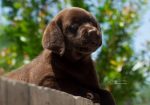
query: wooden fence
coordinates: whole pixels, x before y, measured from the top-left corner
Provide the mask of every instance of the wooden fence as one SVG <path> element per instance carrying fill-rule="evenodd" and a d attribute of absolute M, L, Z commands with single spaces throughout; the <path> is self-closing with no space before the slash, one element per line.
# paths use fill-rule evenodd
<path fill-rule="evenodd" d="M 95 105 L 89 100 L 78 96 L 74 96 L 57 90 L 51 89 L 44 87 L 36 86 L 32 84 L 28 84 L 23 82 L 19 82 L 11 80 L 4 78 L 0 78 L 0 105 Z"/>

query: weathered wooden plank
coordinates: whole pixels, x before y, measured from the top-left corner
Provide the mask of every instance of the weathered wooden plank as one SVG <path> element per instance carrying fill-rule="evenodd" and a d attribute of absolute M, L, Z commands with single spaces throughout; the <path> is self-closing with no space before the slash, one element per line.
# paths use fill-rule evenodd
<path fill-rule="evenodd" d="M 66 93 L 62 92 L 52 89 L 40 87 L 37 87 L 33 85 L 30 87 L 30 94 L 31 92 L 30 96 L 30 100 L 31 98 L 30 103 L 31 101 L 30 105 L 74 105 L 75 100 L 74 100 L 73 96 Z"/>
<path fill-rule="evenodd" d="M 96 105 L 98 104 L 93 104 L 91 100 L 86 99 L 79 96 L 75 96 L 68 94 L 67 93 L 52 89 L 38 86 L 36 86 L 32 84 L 28 84 L 11 80 L 9 80 L 5 78 L 1 79 L 0 80 L 0 105 Z"/>
<path fill-rule="evenodd" d="M 52 105 L 50 104 L 49 93 L 48 94 L 47 90 L 43 90 L 43 88 L 42 87 L 38 87 L 34 85 L 30 85 L 30 105 Z"/>
<path fill-rule="evenodd" d="M 53 101 L 54 104 L 53 105 L 75 105 L 75 98 L 73 97 L 73 95 L 70 95 L 71 94 L 65 93 L 66 92 L 56 91 L 56 90 L 50 90 L 53 91 L 53 94 L 50 94 L 50 98 L 52 98 L 53 97 L 53 100 L 55 100 L 55 101 Z M 52 93 L 52 92 L 51 92 Z M 54 96 L 54 97 L 53 96 Z"/>
<path fill-rule="evenodd" d="M 29 88 L 27 84 L 25 83 L 14 81 L 12 80 L 8 80 L 7 85 L 8 92 L 6 93 L 8 94 L 7 97 L 8 95 L 7 100 L 7 105 L 29 105 Z"/>
<path fill-rule="evenodd" d="M 75 105 L 94 105 L 91 100 L 89 100 L 85 98 L 78 96 L 74 96 L 75 100 Z"/>
<path fill-rule="evenodd" d="M 0 105 L 7 105 L 7 83 L 6 85 L 7 81 L 5 78 L 0 77 Z"/>

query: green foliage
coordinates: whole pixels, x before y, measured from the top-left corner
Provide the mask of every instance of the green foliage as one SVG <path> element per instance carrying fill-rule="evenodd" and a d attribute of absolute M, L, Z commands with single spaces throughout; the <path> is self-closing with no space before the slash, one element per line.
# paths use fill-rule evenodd
<path fill-rule="evenodd" d="M 48 6 L 53 5 L 54 1 L 53 2 L 51 1 L 47 2 L 42 0 L 41 1 L 37 1 L 33 0 L 30 2 L 26 1 L 22 1 L 22 0 L 19 2 L 8 1 L 7 0 L 2 2 L 3 8 L 9 10 L 6 14 L 5 12 L 4 15 L 8 22 L 8 24 L 7 24 L 2 27 L 1 28 L 0 40 L 1 44 L 0 51 L 1 49 L 1 54 L 0 59 L 4 59 L 0 61 L 0 63 L 5 69 L 9 71 L 10 70 L 20 66 L 24 63 L 28 62 L 29 61 L 39 54 L 42 49 L 41 42 L 41 40 L 42 34 L 46 25 L 49 20 L 53 15 L 53 11 L 56 9 L 49 11 L 48 8 L 49 10 Z M 34 48 L 34 52 L 33 50 Z"/>
<path fill-rule="evenodd" d="M 145 52 L 149 51 L 149 46 L 145 51 L 139 55 L 136 55 L 132 47 L 132 39 L 134 30 L 138 27 L 137 22 L 140 16 L 139 16 L 138 12 L 141 7 L 145 5 L 145 0 L 122 0 L 118 1 L 112 0 L 94 0 L 90 1 L 86 0 L 40 0 L 24 0 L 16 1 L 6 0 L 2 0 L 3 11 L 5 9 L 9 12 L 3 12 L 3 17 L 7 20 L 6 23 L 0 26 L 0 67 L 6 68 L 5 70 L 9 71 L 22 65 L 28 62 L 35 57 L 42 51 L 41 40 L 42 34 L 46 25 L 51 18 L 61 9 L 65 7 L 70 5 L 83 8 L 91 12 L 95 15 L 102 28 L 103 38 L 103 45 L 100 52 L 97 57 L 96 62 L 96 67 L 100 82 L 102 87 L 112 92 L 116 100 L 118 105 L 136 104 L 135 99 L 138 95 L 139 87 L 145 85 L 145 81 L 147 77 L 145 73 L 149 74 L 150 66 L 148 63 L 145 63 Z M 142 97 L 139 98 L 142 100 Z"/>

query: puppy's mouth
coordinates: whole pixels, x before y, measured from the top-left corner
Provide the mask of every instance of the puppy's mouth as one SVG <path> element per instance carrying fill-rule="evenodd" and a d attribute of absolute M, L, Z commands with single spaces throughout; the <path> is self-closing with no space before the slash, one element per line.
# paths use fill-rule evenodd
<path fill-rule="evenodd" d="M 85 41 L 82 41 L 77 44 L 74 44 L 74 48 L 77 50 L 75 51 L 86 54 L 90 54 L 96 50 L 97 48 L 101 46 L 101 41 L 99 40 L 100 41 L 96 41 L 92 40 L 94 41 L 91 40 L 87 41 L 89 40 Z"/>
<path fill-rule="evenodd" d="M 76 47 L 76 50 L 81 53 L 87 54 L 91 54 L 93 52 L 97 49 L 97 47 L 93 47 L 83 46 L 79 46 L 81 47 Z"/>

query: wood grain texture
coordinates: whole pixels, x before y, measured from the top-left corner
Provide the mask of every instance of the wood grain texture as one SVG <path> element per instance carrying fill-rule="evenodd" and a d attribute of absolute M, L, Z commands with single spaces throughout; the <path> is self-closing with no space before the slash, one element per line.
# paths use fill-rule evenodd
<path fill-rule="evenodd" d="M 7 85 L 6 87 L 7 83 L 6 85 L 7 81 L 5 79 L 1 78 L 0 78 L 0 105 L 7 105 Z"/>
<path fill-rule="evenodd" d="M 22 82 L 15 81 L 6 79 L 7 78 L 0 78 L 0 105 L 94 105 L 91 100 L 86 99 L 79 96 L 74 96 L 67 93 L 63 92 L 57 90 L 44 87 L 37 86 L 33 84 L 29 84 Z"/>
<path fill-rule="evenodd" d="M 7 100 L 7 105 L 29 105 L 29 88 L 27 84 L 23 83 L 19 83 L 15 81 L 9 80 L 7 82 L 7 97 L 8 95 Z"/>

